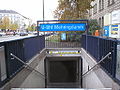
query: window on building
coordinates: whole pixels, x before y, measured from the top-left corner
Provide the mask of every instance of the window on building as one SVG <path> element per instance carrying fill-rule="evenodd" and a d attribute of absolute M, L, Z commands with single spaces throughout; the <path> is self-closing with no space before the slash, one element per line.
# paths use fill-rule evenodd
<path fill-rule="evenodd" d="M 115 3 L 114 0 L 108 0 L 108 6 L 109 6 Z"/>
<path fill-rule="evenodd" d="M 103 10 L 104 8 L 104 0 L 99 0 L 99 11 Z"/>
<path fill-rule="evenodd" d="M 16 18 L 16 15 L 14 15 L 14 18 Z"/>
<path fill-rule="evenodd" d="M 99 24 L 101 28 L 104 26 L 104 17 L 100 17 L 99 20 Z"/>
<path fill-rule="evenodd" d="M 97 4 L 95 4 L 93 10 L 94 15 L 96 12 L 97 14 Z"/>
<path fill-rule="evenodd" d="M 104 24 L 104 17 L 102 17 L 102 23 L 101 25 L 103 28 Z"/>
<path fill-rule="evenodd" d="M 101 28 L 101 18 L 99 18 L 99 24 Z"/>
<path fill-rule="evenodd" d="M 92 9 L 89 10 L 89 15 L 92 16 Z"/>
<path fill-rule="evenodd" d="M 99 10 L 101 10 L 101 0 L 99 0 Z"/>
<path fill-rule="evenodd" d="M 104 9 L 104 0 L 102 0 L 102 9 Z"/>

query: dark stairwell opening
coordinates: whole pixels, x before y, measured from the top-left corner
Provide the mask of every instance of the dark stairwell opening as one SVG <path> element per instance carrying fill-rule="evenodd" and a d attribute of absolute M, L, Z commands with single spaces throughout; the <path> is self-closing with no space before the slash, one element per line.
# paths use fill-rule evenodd
<path fill-rule="evenodd" d="M 45 70 L 46 80 L 45 84 L 46 88 L 81 88 L 82 84 L 82 77 L 81 79 L 82 71 L 82 64 L 80 63 L 82 63 L 81 59 L 82 61 L 81 57 L 46 57 L 45 60 Z"/>

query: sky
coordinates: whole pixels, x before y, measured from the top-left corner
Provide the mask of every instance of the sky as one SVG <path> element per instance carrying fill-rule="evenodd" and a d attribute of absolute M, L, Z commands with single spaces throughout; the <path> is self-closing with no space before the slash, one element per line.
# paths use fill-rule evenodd
<path fill-rule="evenodd" d="M 0 0 L 0 9 L 3 10 L 13 10 L 23 15 L 24 16 L 29 18 L 33 20 L 33 22 L 36 22 L 38 20 L 43 20 L 43 2 L 42 2 L 43 0 Z M 53 11 L 57 8 L 58 2 L 58 0 L 44 0 L 44 5 L 45 9 L 44 8 L 45 14 L 45 20 L 52 20 L 54 19 L 53 14 L 54 16 Z"/>

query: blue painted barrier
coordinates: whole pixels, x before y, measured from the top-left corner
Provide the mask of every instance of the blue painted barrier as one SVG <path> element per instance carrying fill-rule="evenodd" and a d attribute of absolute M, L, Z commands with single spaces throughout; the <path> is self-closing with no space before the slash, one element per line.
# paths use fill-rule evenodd
<path fill-rule="evenodd" d="M 0 43 L 0 46 L 4 46 L 5 50 L 6 67 L 7 73 L 7 78 L 3 81 L 0 80 L 0 87 L 1 87 L 8 81 L 12 78 L 21 70 L 22 70 L 23 66 L 23 63 L 20 62 L 14 58 L 10 55 L 12 53 L 18 57 L 25 62 L 27 62 L 32 58 L 43 49 L 45 48 L 45 36 L 35 36 L 37 37 L 26 38 L 17 40 L 9 41 L 4 42 Z"/>
<path fill-rule="evenodd" d="M 112 53 L 111 56 L 105 59 L 104 62 L 101 63 L 102 68 L 111 76 L 114 78 L 115 78 L 116 70 L 116 63 L 117 59 L 116 61 L 117 53 L 116 55 L 117 51 L 117 40 L 110 39 L 97 37 L 88 35 L 89 36 L 83 35 L 82 38 L 82 48 L 84 48 L 97 62 L 99 61 L 106 55 L 110 52 Z"/>
<path fill-rule="evenodd" d="M 25 58 L 25 62 L 29 61 L 30 59 L 42 50 L 45 46 L 45 41 L 44 36 L 38 36 L 40 37 L 29 38 L 24 40 L 24 52 L 25 56 L 24 54 Z"/>

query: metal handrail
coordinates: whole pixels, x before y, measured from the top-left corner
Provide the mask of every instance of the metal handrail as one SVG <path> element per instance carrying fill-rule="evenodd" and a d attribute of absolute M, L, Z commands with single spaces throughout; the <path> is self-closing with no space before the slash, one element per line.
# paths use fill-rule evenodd
<path fill-rule="evenodd" d="M 18 59 L 17 60 L 25 65 L 33 70 L 41 75 L 43 79 L 44 78 L 45 80 L 45 75 L 44 75 L 40 72 L 27 64 L 15 55 L 11 53 L 10 55 L 14 58 Z"/>
<path fill-rule="evenodd" d="M 92 70 L 98 65 L 102 62 L 110 55 L 111 55 L 111 52 L 108 53 L 108 54 L 104 56 L 101 60 L 90 69 L 81 76 L 83 77 L 84 76 Z"/>

